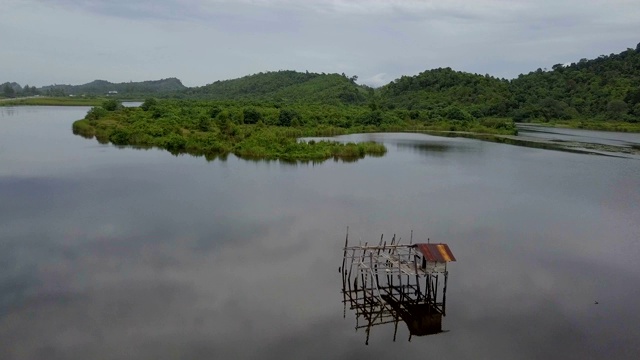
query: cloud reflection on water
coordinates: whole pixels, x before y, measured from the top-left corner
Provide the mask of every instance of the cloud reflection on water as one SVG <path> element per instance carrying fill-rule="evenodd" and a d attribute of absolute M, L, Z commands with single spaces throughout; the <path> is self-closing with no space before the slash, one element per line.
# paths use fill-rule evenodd
<path fill-rule="evenodd" d="M 444 139 L 419 135 L 391 135 L 390 144 L 397 140 L 425 143 L 437 138 L 445 146 L 474 150 L 439 152 L 440 157 L 389 146 L 390 153 L 382 158 L 367 158 L 355 163 L 326 162 L 320 165 L 293 167 L 275 163 L 252 163 L 231 157 L 225 162 L 206 162 L 196 158 L 172 156 L 166 153 L 87 147 L 63 173 L 46 164 L 49 159 L 62 163 L 66 148 L 57 153 L 54 144 L 67 140 L 78 146 L 68 128 L 26 155 L 39 161 L 23 163 L 32 168 L 0 175 L 0 359 L 104 358 L 108 359 L 211 358 L 383 358 L 404 357 L 489 358 L 632 358 L 639 350 L 634 328 L 640 319 L 636 304 L 640 280 L 637 270 L 638 230 L 631 220 L 640 216 L 633 192 L 639 188 L 636 163 L 623 159 L 610 159 L 485 143 L 467 139 Z M 373 331 L 369 347 L 364 346 L 361 333 L 354 332 L 352 318 L 342 319 L 339 267 L 346 226 L 350 226 L 354 241 L 378 241 L 381 233 L 408 238 L 412 228 L 416 239 L 448 242 L 456 251 L 455 280 L 448 289 L 446 324 L 451 333 L 391 343 L 393 328 Z M 399 339 L 408 337 L 407 329 L 399 329 Z M 51 157 L 38 157 L 39 151 L 48 151 Z"/>

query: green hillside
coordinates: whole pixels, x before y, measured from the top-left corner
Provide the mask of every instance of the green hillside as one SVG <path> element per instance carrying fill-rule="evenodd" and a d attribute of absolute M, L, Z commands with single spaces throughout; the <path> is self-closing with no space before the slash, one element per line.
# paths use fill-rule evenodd
<path fill-rule="evenodd" d="M 447 68 L 429 70 L 414 76 L 404 76 L 376 90 L 376 103 L 383 108 L 390 109 L 398 108 L 411 110 L 414 117 L 457 119 L 496 117 L 508 117 L 520 122 L 562 122 L 568 125 L 603 129 L 634 130 L 626 126 L 602 126 L 605 124 L 640 123 L 640 44 L 634 49 L 628 49 L 618 54 L 604 55 L 592 60 L 583 59 L 576 63 L 566 65 L 555 64 L 550 71 L 539 69 L 512 80 L 498 79 L 490 76 L 460 72 Z"/>
<path fill-rule="evenodd" d="M 555 64 L 550 71 L 539 69 L 511 81 L 510 88 L 515 104 L 511 114 L 516 121 L 550 120 L 559 119 L 563 120 L 578 119 L 636 122 L 640 121 L 640 43 L 635 49 L 628 49 L 618 54 L 604 55 L 592 60 L 583 59 L 569 65 Z"/>
<path fill-rule="evenodd" d="M 449 68 L 439 68 L 426 71 L 414 76 L 404 76 L 384 86 L 377 90 L 380 105 L 386 108 L 400 108 L 412 110 L 423 110 L 443 114 L 462 111 L 464 116 L 472 116 L 477 118 L 493 116 L 506 116 L 510 103 L 509 82 L 486 75 L 479 75 L 455 71 Z"/>
<path fill-rule="evenodd" d="M 260 73 L 230 80 L 216 81 L 206 86 L 187 88 L 176 77 L 153 81 L 121 83 L 115 84 L 100 79 L 84 85 L 52 85 L 38 89 L 13 83 L 4 83 L 2 96 L 7 98 L 41 94 L 52 96 L 83 95 L 103 95 L 116 91 L 119 98 L 170 98 L 221 101 L 237 101 L 245 103 L 270 103 L 277 107 L 293 105 L 326 106 L 361 106 L 376 114 L 395 111 L 393 117 L 406 118 L 412 121 L 432 122 L 453 120 L 465 122 L 480 119 L 499 120 L 496 124 L 512 119 L 519 122 L 560 122 L 569 126 L 615 130 L 638 131 L 640 122 L 640 44 L 634 49 L 628 49 L 618 54 L 604 55 L 592 60 L 582 59 L 576 63 L 552 65 L 551 70 L 540 69 L 510 80 L 440 68 L 426 71 L 414 76 L 403 76 L 376 90 L 356 83 L 357 77 L 349 77 L 344 74 L 324 74 L 286 70 Z M 374 123 L 384 123 L 379 115 Z"/>
<path fill-rule="evenodd" d="M 297 103 L 301 102 L 319 104 L 361 104 L 366 102 L 367 89 L 355 83 L 356 77 L 350 78 L 344 75 L 333 74 L 303 73 L 289 70 L 283 71 L 260 73 L 236 79 L 215 82 L 205 86 L 187 89 L 182 93 L 184 97 L 214 100 L 233 100 L 272 101 L 288 103 Z"/>

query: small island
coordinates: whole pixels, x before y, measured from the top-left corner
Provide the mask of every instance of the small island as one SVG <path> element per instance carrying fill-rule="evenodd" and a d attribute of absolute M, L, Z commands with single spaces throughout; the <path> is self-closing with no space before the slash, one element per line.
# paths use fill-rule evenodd
<path fill-rule="evenodd" d="M 481 121 L 473 119 L 451 121 L 440 118 L 433 121 L 412 120 L 409 111 L 372 109 L 366 106 L 340 106 L 324 104 L 281 104 L 265 102 L 185 100 L 160 100 L 150 97 L 139 107 L 124 107 L 115 99 L 106 100 L 101 106 L 92 108 L 83 119 L 73 123 L 73 133 L 89 138 L 95 137 L 99 142 L 147 148 L 152 147 L 165 149 L 176 155 L 185 153 L 212 159 L 232 153 L 240 158 L 297 161 L 320 161 L 332 158 L 351 161 L 368 156 L 380 156 L 386 153 L 386 146 L 374 142 L 346 143 L 325 139 L 330 136 L 368 132 L 469 130 L 480 133 L 501 134 L 512 134 L 516 131 L 513 122 L 505 119 L 485 119 Z M 326 137 L 320 140 L 300 138 Z"/>

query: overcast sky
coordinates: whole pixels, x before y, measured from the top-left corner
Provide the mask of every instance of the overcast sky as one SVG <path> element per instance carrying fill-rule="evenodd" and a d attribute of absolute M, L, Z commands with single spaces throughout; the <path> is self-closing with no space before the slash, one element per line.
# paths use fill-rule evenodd
<path fill-rule="evenodd" d="M 22 85 L 81 84 L 100 79 L 116 82 L 138 81 L 177 77 L 187 86 L 196 86 L 264 71 L 285 70 L 336 73 L 359 76 L 359 82 L 377 87 L 403 75 L 414 75 L 425 70 L 440 67 L 510 78 L 536 69 L 622 51 L 640 42 L 640 0 L 338 0 L 0 0 L 0 82 L 15 81 Z"/>

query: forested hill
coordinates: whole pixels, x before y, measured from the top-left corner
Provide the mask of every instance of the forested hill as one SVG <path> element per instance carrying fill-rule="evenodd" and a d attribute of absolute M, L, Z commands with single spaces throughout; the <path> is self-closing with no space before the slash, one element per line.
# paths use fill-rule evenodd
<path fill-rule="evenodd" d="M 42 94 L 47 95 L 61 96 L 70 95 L 104 95 L 110 92 L 117 92 L 118 96 L 145 96 L 165 94 L 182 90 L 186 88 L 178 78 L 168 78 L 159 80 L 136 82 L 114 83 L 103 80 L 96 80 L 86 84 L 80 85 L 55 85 L 45 86 L 38 89 Z"/>
<path fill-rule="evenodd" d="M 455 71 L 449 68 L 442 68 L 426 71 L 414 76 L 404 76 L 376 90 L 376 102 L 384 108 L 399 108 L 456 119 L 464 119 L 470 117 L 511 117 L 517 121 L 584 120 L 612 120 L 632 122 L 640 122 L 640 43 L 636 48 L 590 60 L 584 59 L 572 64 L 556 64 L 549 70 L 540 69 L 512 80 L 499 79 L 486 75 L 473 74 Z"/>
<path fill-rule="evenodd" d="M 345 75 L 333 74 L 304 73 L 293 71 L 277 71 L 251 75 L 236 79 L 215 82 L 205 86 L 186 89 L 181 94 L 189 98 L 199 98 L 217 100 L 262 100 L 292 103 L 359 104 L 367 102 L 368 88 L 356 84 L 357 77 L 350 78 Z"/>
<path fill-rule="evenodd" d="M 386 108 L 402 108 L 412 110 L 424 110 L 440 112 L 445 109 L 462 110 L 476 118 L 491 116 L 506 116 L 509 110 L 510 103 L 509 82 L 486 75 L 479 75 L 455 71 L 449 68 L 440 68 L 426 71 L 414 76 L 404 76 L 376 90 L 380 104 Z"/>
<path fill-rule="evenodd" d="M 634 122 L 640 121 L 640 43 L 635 49 L 628 49 L 618 54 L 604 55 L 592 60 L 583 59 L 569 65 L 556 64 L 548 71 L 540 69 L 512 80 L 510 88 L 516 108 L 510 113 L 516 121 L 564 119 L 620 120 Z"/>
<path fill-rule="evenodd" d="M 640 123 L 640 43 L 636 48 L 590 60 L 584 59 L 572 64 L 555 64 L 548 70 L 539 69 L 512 80 L 500 79 L 490 76 L 455 71 L 449 68 L 442 68 L 425 71 L 415 76 L 404 76 L 376 90 L 356 84 L 357 76 L 349 77 L 344 74 L 324 74 L 290 71 L 279 71 L 260 73 L 236 79 L 214 82 L 205 86 L 188 88 L 175 78 L 152 81 L 121 83 L 116 84 L 101 80 L 82 85 L 54 85 L 37 89 L 25 86 L 21 91 L 19 84 L 5 82 L 1 96 L 10 97 L 40 94 L 57 96 L 76 95 L 103 95 L 116 91 L 119 98 L 170 97 L 188 99 L 233 100 L 287 104 L 367 105 L 372 110 L 408 110 L 412 119 L 438 119 L 462 120 L 491 117 L 510 117 L 517 121 L 586 120 L 615 120 Z"/>

